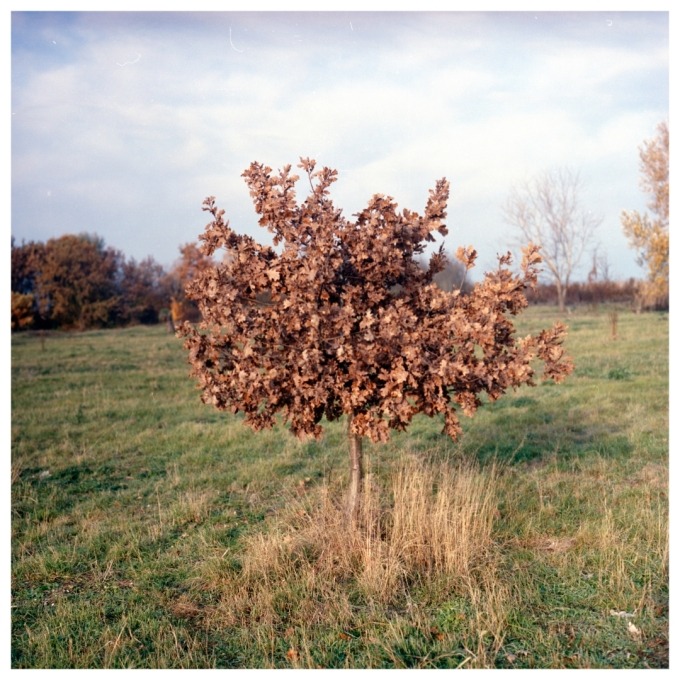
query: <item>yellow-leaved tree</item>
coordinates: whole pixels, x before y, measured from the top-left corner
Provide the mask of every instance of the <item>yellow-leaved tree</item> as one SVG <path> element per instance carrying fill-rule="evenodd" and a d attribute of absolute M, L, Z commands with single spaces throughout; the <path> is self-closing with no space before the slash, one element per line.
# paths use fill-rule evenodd
<path fill-rule="evenodd" d="M 663 122 L 657 126 L 657 134 L 655 138 L 646 141 L 640 150 L 641 189 L 652 196 L 648 206 L 654 217 L 634 211 L 623 211 L 621 218 L 624 232 L 631 246 L 638 251 L 638 263 L 647 269 L 647 279 L 640 289 L 640 305 L 646 307 L 667 307 L 669 294 L 669 131 L 667 123 Z"/>

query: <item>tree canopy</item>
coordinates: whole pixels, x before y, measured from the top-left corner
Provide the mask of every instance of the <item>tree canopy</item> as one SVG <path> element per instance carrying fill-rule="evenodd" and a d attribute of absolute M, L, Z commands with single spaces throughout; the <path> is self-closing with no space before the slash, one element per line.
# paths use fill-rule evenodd
<path fill-rule="evenodd" d="M 638 263 L 647 268 L 647 284 L 643 291 L 643 303 L 648 305 L 668 302 L 669 288 L 669 132 L 667 123 L 660 123 L 657 128 L 657 135 L 654 139 L 646 141 L 640 150 L 641 189 L 652 196 L 647 206 L 656 218 L 635 211 L 623 212 L 621 218 L 624 233 L 632 247 L 638 251 Z"/>
<path fill-rule="evenodd" d="M 308 179 L 312 191 L 299 205 L 294 187 L 299 179 L 287 165 L 278 174 L 256 162 L 243 172 L 261 225 L 273 234 L 273 248 L 233 230 L 213 197 L 206 198 L 203 208 L 213 217 L 200 238 L 206 255 L 224 247 L 231 257 L 198 273 L 186 290 L 199 306 L 203 321 L 197 326 L 186 324 L 180 329 L 205 402 L 225 411 L 245 413 L 245 421 L 256 430 L 274 425 L 276 413 L 281 413 L 295 435 L 320 435 L 322 417 L 331 421 L 348 414 L 351 436 L 385 441 L 391 429 L 404 431 L 416 413 L 444 416 L 444 431 L 454 438 L 461 433 L 457 410 L 471 416 L 480 405 L 482 392 L 494 401 L 510 388 L 534 383 L 536 358 L 544 364 L 544 377 L 560 380 L 572 370 L 562 346 L 566 329 L 560 323 L 531 337 L 517 338 L 512 318 L 526 306 L 525 290 L 537 283 L 538 247 L 526 247 L 519 274 L 512 273 L 509 253 L 500 257 L 498 266 L 466 295 L 459 290 L 444 291 L 432 278 L 447 265 L 443 247 L 431 255 L 428 268 L 418 267 L 418 259 L 437 233 L 444 235 L 449 183 L 443 178 L 430 190 L 423 215 L 398 207 L 391 197 L 376 194 L 354 220 L 347 220 L 331 200 L 328 192 L 338 173 L 326 167 L 317 170 L 315 161 L 302 158 L 299 167 Z M 457 256 L 467 270 L 473 266 L 477 253 L 469 247 L 458 249 Z"/>

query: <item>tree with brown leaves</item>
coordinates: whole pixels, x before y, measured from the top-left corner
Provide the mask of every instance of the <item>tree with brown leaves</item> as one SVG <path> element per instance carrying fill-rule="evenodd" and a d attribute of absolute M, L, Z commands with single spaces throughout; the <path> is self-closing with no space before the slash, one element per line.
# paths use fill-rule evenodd
<path fill-rule="evenodd" d="M 213 259 L 202 250 L 197 243 L 188 242 L 179 247 L 180 256 L 170 270 L 166 278 L 166 288 L 170 290 L 168 323 L 173 327 L 185 320 L 192 322 L 197 321 L 200 317 L 198 310 L 194 302 L 186 297 L 186 288 L 188 283 L 197 277 L 202 270 L 213 266 Z"/>
<path fill-rule="evenodd" d="M 347 414 L 350 458 L 349 516 L 356 517 L 363 477 L 362 441 L 365 436 L 375 442 L 388 440 L 390 429 L 404 431 L 416 414 L 444 415 L 444 432 L 455 439 L 461 432 L 457 409 L 471 417 L 480 405 L 482 392 L 495 401 L 510 388 L 534 384 L 534 358 L 544 363 L 544 377 L 561 381 L 573 367 L 562 346 L 566 330 L 560 323 L 536 335 L 517 339 L 511 318 L 526 306 L 525 289 L 535 285 L 540 257 L 534 245 L 526 247 L 519 276 L 511 272 L 509 253 L 465 296 L 459 290 L 445 291 L 432 280 L 447 264 L 443 248 L 433 253 L 425 270 L 417 262 L 436 231 L 444 236 L 449 184 L 442 178 L 431 191 L 423 215 L 398 208 L 391 197 L 376 194 L 352 222 L 334 206 L 328 192 L 338 173 L 326 167 L 316 171 L 315 161 L 302 158 L 299 165 L 312 186 L 309 195 L 298 205 L 295 188 L 298 178 L 288 165 L 275 175 L 270 168 L 255 162 L 243 173 L 262 225 L 273 234 L 273 247 L 258 244 L 252 237 L 235 233 L 212 197 L 206 198 L 203 209 L 213 216 L 200 239 L 207 256 L 224 247 L 229 255 L 223 262 L 200 272 L 187 288 L 187 294 L 198 303 L 203 321 L 196 327 L 186 323 L 181 327 L 194 376 L 198 378 L 203 401 L 225 411 L 245 413 L 245 422 L 255 430 L 271 427 L 280 413 L 295 435 L 321 436 L 323 417 L 332 422 Z M 477 257 L 473 248 L 458 248 L 457 257 L 469 271 Z"/>
<path fill-rule="evenodd" d="M 41 316 L 54 326 L 82 330 L 95 327 L 110 327 L 117 323 L 120 310 L 120 301 L 117 280 L 124 258 L 121 252 L 105 245 L 103 239 L 94 234 L 67 235 L 48 240 L 42 252 L 35 281 L 35 295 Z"/>

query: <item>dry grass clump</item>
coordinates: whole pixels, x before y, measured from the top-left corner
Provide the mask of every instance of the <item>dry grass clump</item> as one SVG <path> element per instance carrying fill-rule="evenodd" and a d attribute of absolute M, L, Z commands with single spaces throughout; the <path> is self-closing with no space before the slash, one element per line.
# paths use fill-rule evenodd
<path fill-rule="evenodd" d="M 488 666 L 503 640 L 507 595 L 495 576 L 498 553 L 493 550 L 492 529 L 496 511 L 497 471 L 468 464 L 452 466 L 408 462 L 402 466 L 381 487 L 370 474 L 365 485 L 357 524 L 348 523 L 340 490 L 324 485 L 289 499 L 284 508 L 261 532 L 244 538 L 234 556 L 241 568 L 206 574 L 193 582 L 198 591 L 222 592 L 217 603 L 203 612 L 205 628 L 240 631 L 255 639 L 264 667 L 281 664 L 281 645 L 295 637 L 296 664 L 313 668 L 318 662 L 313 654 L 304 652 L 304 636 L 311 630 L 328 630 L 331 640 L 349 640 L 372 621 L 387 618 L 389 625 L 379 636 L 366 632 L 364 665 L 388 664 L 401 634 L 415 629 L 429 631 L 433 624 L 426 601 L 446 592 L 472 602 L 481 609 L 471 614 L 460 634 L 469 646 L 467 665 Z M 442 640 L 440 647 L 454 641 L 434 631 L 432 640 Z M 423 667 L 436 662 L 428 657 L 421 660 Z M 351 653 L 342 664 L 352 664 Z M 488 608 L 495 610 L 491 621 Z"/>
<path fill-rule="evenodd" d="M 493 520 L 496 512 L 495 491 L 496 472 L 492 469 L 483 471 L 469 464 L 462 464 L 454 468 L 444 465 L 433 467 L 410 461 L 400 468 L 391 480 L 391 489 L 383 496 L 370 476 L 365 485 L 359 519 L 355 526 L 348 525 L 343 508 L 333 500 L 327 486 L 319 489 L 318 494 L 291 500 L 272 528 L 265 533 L 249 537 L 244 545 L 242 578 L 251 583 L 269 584 L 302 580 L 315 589 L 325 585 L 351 582 L 365 595 L 382 603 L 388 602 L 410 584 L 431 577 L 451 576 L 459 580 L 466 577 L 489 556 Z"/>

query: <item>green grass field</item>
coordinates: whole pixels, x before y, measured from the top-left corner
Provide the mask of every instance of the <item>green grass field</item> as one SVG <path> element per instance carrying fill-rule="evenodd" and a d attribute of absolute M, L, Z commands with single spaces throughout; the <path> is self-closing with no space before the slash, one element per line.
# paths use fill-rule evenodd
<path fill-rule="evenodd" d="M 443 423 L 422 417 L 384 446 L 366 445 L 370 470 L 360 532 L 346 532 L 339 511 L 348 467 L 344 422 L 327 425 L 322 441 L 297 441 L 282 427 L 255 435 L 238 419 L 203 405 L 190 377 L 182 343 L 159 327 L 48 335 L 18 334 L 12 337 L 12 667 L 17 668 L 631 668 L 668 667 L 668 315 L 620 312 L 615 340 L 606 308 L 570 314 L 568 347 L 577 369 L 564 384 L 525 388 L 481 409 L 474 419 L 463 419 L 464 435 L 456 444 L 440 434 Z M 531 308 L 520 318 L 520 332 L 539 329 L 556 319 L 555 310 Z"/>

